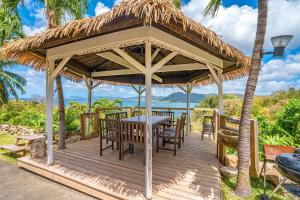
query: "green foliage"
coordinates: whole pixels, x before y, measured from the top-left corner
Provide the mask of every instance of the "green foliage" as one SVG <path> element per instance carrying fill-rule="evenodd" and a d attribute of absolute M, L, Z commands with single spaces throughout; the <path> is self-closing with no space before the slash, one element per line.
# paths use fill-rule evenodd
<path fill-rule="evenodd" d="M 10 101 L 10 102 L 2 106 L 0 110 L 0 123 L 6 124 L 17 125 L 21 125 L 26 126 L 31 128 L 44 130 L 45 122 L 45 106 L 46 105 L 33 102 L 17 101 Z"/>
<path fill-rule="evenodd" d="M 23 101 L 17 101 L 13 100 L 4 105 L 0 109 L 0 123 L 3 124 L 18 125 L 22 125 L 31 128 L 43 131 L 45 130 L 45 119 L 46 121 L 45 112 L 45 104 L 43 103 Z M 75 102 L 70 102 L 70 104 L 65 110 L 65 123 L 66 131 L 75 131 L 79 130 L 80 120 L 80 114 L 85 113 L 87 109 L 86 104 L 82 104 Z M 100 99 L 93 104 L 93 110 L 97 107 L 115 107 L 122 106 L 122 101 L 119 99 L 112 100 L 106 99 Z M 54 131 L 58 131 L 58 107 L 54 107 L 53 122 Z"/>
<path fill-rule="evenodd" d="M 258 119 L 259 129 L 259 133 L 260 152 L 262 149 L 262 145 L 265 144 L 284 145 L 289 146 L 300 147 L 300 90 L 298 89 L 291 88 L 286 91 L 279 91 L 274 93 L 270 96 L 255 96 L 254 98 L 252 110 L 252 117 Z M 239 96 L 230 94 L 232 95 L 224 95 L 224 111 L 225 115 L 231 116 L 235 116 L 239 117 L 241 113 L 243 99 Z M 218 96 L 208 96 L 195 107 L 206 108 L 217 108 Z M 199 113 L 192 113 L 192 122 L 196 120 L 201 117 Z M 201 123 L 197 121 L 198 124 Z"/>
<path fill-rule="evenodd" d="M 97 107 L 109 107 L 107 108 L 116 107 L 121 107 L 122 105 L 122 101 L 119 99 L 110 100 L 106 98 L 102 98 L 98 100 L 93 103 L 92 108 L 95 109 Z"/>
<path fill-rule="evenodd" d="M 236 195 L 234 191 L 236 184 L 236 178 L 222 178 L 222 186 L 221 184 L 222 192 L 222 198 L 225 200 L 242 200 L 242 199 Z M 260 199 L 260 195 L 263 194 L 264 187 L 263 186 L 263 179 L 252 179 L 250 180 L 252 195 L 249 197 L 244 199 L 243 200 L 254 200 Z M 277 200 L 286 200 L 291 199 L 291 196 L 287 194 L 282 192 L 280 189 L 277 193 L 276 192 L 272 198 L 272 199 Z M 272 184 L 267 182 L 266 189 L 266 195 L 270 195 L 274 188 Z"/>

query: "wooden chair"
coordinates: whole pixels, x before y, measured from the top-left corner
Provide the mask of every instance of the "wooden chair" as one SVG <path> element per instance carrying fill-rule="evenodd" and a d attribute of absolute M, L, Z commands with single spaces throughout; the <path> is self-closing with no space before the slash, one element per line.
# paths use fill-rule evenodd
<path fill-rule="evenodd" d="M 161 133 L 157 134 L 157 152 L 159 152 L 159 149 L 174 151 L 174 156 L 176 156 L 177 148 L 177 144 L 179 149 L 181 146 L 181 133 L 182 133 L 185 121 L 184 117 L 179 118 L 181 119 L 177 119 L 176 126 L 175 126 L 176 128 L 175 129 L 169 128 L 162 131 Z M 164 144 L 166 140 L 167 141 L 166 143 L 174 144 L 174 148 L 172 149 L 164 148 Z M 159 139 L 162 138 L 163 145 L 161 146 L 163 147 L 159 147 Z"/>
<path fill-rule="evenodd" d="M 124 160 L 124 153 L 129 150 L 130 153 L 133 153 L 134 151 L 134 143 L 140 143 L 145 144 L 146 127 L 145 123 L 127 122 L 123 122 L 122 120 L 121 124 L 120 135 L 120 139 L 121 143 L 120 146 L 120 150 L 121 160 Z M 128 148 L 125 152 L 124 147 L 126 141 L 129 145 L 129 149 Z"/>
<path fill-rule="evenodd" d="M 99 119 L 100 135 L 100 156 L 102 156 L 103 149 L 104 150 L 105 150 L 111 147 L 112 147 L 112 150 L 114 150 L 114 144 L 116 141 L 117 149 L 121 149 L 119 148 L 120 142 L 120 123 L 122 123 L 118 120 L 110 119 Z M 112 144 L 109 146 L 105 146 L 107 147 L 103 148 L 103 139 L 106 139 L 108 145 L 108 141 L 111 141 Z M 119 159 L 121 159 L 121 156 L 119 152 Z"/>
<path fill-rule="evenodd" d="M 171 119 L 169 122 L 164 124 L 166 126 L 171 127 L 169 126 L 174 126 L 175 119 L 175 115 L 174 112 L 168 111 L 152 111 L 152 115 L 155 116 L 169 116 Z"/>
<path fill-rule="evenodd" d="M 132 117 L 140 116 L 144 114 L 143 113 L 142 111 L 133 111 L 132 113 Z"/>

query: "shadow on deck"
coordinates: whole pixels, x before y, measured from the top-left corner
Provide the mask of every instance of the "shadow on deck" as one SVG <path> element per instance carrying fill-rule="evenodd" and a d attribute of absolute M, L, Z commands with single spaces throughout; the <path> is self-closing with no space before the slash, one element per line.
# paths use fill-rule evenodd
<path fill-rule="evenodd" d="M 135 150 L 134 154 L 125 154 L 125 161 L 118 161 L 118 152 L 110 149 L 105 150 L 102 158 L 99 154 L 99 138 L 91 139 L 68 145 L 65 150 L 54 150 L 54 165 L 47 166 L 44 160 L 32 160 L 28 157 L 18 158 L 18 164 L 19 166 L 58 182 L 93 196 L 104 199 L 144 199 L 144 183 L 143 146 L 135 145 Z M 177 156 L 173 156 L 173 152 L 161 150 L 158 154 L 153 150 L 153 199 L 170 199 L 174 200 L 178 199 L 220 199 L 221 194 L 220 185 L 220 174 L 218 170 L 218 161 L 215 156 L 216 152 L 214 143 L 206 139 L 202 142 L 199 134 L 193 133 L 187 137 L 181 149 L 178 150 Z"/>

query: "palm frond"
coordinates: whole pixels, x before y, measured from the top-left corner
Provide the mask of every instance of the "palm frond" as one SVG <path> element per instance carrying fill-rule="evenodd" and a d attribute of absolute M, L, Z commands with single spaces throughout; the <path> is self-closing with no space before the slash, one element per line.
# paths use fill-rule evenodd
<path fill-rule="evenodd" d="M 220 6 L 221 6 L 222 0 L 210 0 L 209 4 L 207 6 L 204 11 L 204 15 L 206 16 L 211 15 L 214 17 L 215 17 L 218 11 Z"/>

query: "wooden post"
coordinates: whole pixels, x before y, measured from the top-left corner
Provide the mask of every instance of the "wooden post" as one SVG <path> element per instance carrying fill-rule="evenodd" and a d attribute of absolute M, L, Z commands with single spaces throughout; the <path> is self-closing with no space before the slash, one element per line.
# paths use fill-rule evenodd
<path fill-rule="evenodd" d="M 256 178 L 260 177 L 259 176 L 258 153 L 258 124 L 257 120 L 251 119 L 250 124 L 250 176 Z"/>
<path fill-rule="evenodd" d="M 218 144 L 218 152 L 219 150 L 218 154 L 220 163 L 224 165 L 225 157 L 225 145 L 223 144 Z M 224 128 L 225 125 L 226 127 L 226 120 L 224 116 L 225 115 L 219 115 L 219 127 L 220 129 Z"/>
<path fill-rule="evenodd" d="M 54 83 L 54 79 L 51 78 L 51 75 L 54 70 L 54 64 L 55 66 L 54 60 L 47 60 L 47 65 L 46 70 L 47 68 L 46 75 L 46 124 L 47 144 L 47 164 L 49 165 L 53 164 L 53 146 L 52 148 L 53 142 L 53 107 Z"/>
<path fill-rule="evenodd" d="M 145 62 L 146 72 L 145 76 L 146 90 L 146 138 L 145 143 L 146 141 L 145 150 L 146 154 L 145 159 L 145 195 L 147 199 L 151 199 L 152 197 L 152 125 L 151 121 L 152 115 L 152 91 L 151 87 L 152 83 L 151 74 L 152 63 L 151 58 L 151 45 L 149 41 L 148 40 L 145 44 Z"/>
<path fill-rule="evenodd" d="M 192 88 L 191 83 L 187 83 L 187 88 L 186 92 L 187 96 L 187 122 L 186 131 L 186 135 L 189 135 L 190 133 L 190 126 L 191 128 L 190 123 L 190 94 L 192 90 Z"/>
<path fill-rule="evenodd" d="M 85 79 L 86 84 L 88 91 L 88 96 L 87 109 L 87 113 L 90 113 L 91 112 L 92 96 L 93 82 L 91 78 L 87 78 L 89 79 Z"/>
<path fill-rule="evenodd" d="M 219 85 L 217 82 L 218 90 L 218 106 L 219 114 L 223 114 L 224 113 L 223 109 L 224 111 L 223 104 L 223 90 L 222 75 L 222 71 L 220 70 L 218 70 L 218 77 L 220 81 Z"/>
<path fill-rule="evenodd" d="M 142 95 L 141 90 L 141 85 L 139 85 L 138 90 L 138 112 L 140 115 L 141 103 L 141 93 Z"/>

